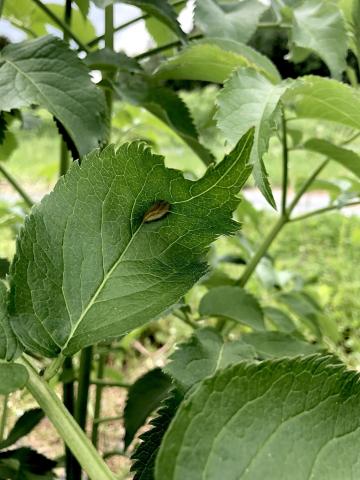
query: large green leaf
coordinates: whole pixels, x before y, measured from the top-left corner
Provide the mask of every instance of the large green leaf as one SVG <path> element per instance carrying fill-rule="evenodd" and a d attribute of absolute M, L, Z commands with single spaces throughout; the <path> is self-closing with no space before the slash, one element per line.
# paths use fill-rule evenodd
<path fill-rule="evenodd" d="M 272 193 L 262 155 L 268 150 L 269 141 L 275 127 L 275 119 L 280 99 L 288 87 L 288 83 L 275 85 L 253 69 L 244 68 L 236 71 L 225 84 L 218 97 L 218 111 L 216 115 L 218 126 L 231 145 L 235 144 L 243 133 L 251 126 L 255 126 L 255 134 L 254 145 L 251 158 L 254 165 L 253 174 L 257 185 L 269 203 L 275 208 L 275 201 Z"/>
<path fill-rule="evenodd" d="M 336 145 L 328 141 L 320 139 L 313 138 L 305 142 L 304 147 L 306 149 L 326 156 L 334 160 L 343 166 L 350 171 L 355 175 L 360 178 L 360 156 L 353 151 Z"/>
<path fill-rule="evenodd" d="M 274 64 L 266 57 L 255 50 L 248 46 L 231 40 L 218 38 L 209 38 L 203 41 L 193 44 L 183 50 L 175 56 L 167 61 L 162 63 L 156 72 L 156 78 L 164 80 L 169 79 L 182 79 L 199 80 L 219 83 L 223 83 L 236 68 L 243 67 L 251 67 L 268 77 L 273 82 L 279 82 L 281 78 Z"/>
<path fill-rule="evenodd" d="M 227 286 L 212 288 L 202 299 L 199 308 L 200 315 L 215 316 L 220 316 L 251 327 L 256 330 L 265 330 L 263 312 L 259 303 L 255 297 L 239 287 Z"/>
<path fill-rule="evenodd" d="M 0 53 L 0 110 L 10 111 L 12 109 L 36 104 L 49 110 L 63 125 L 78 149 L 80 155 L 84 155 L 106 140 L 108 132 L 106 105 L 103 92 L 92 83 L 86 67 L 68 47 L 65 43 L 55 37 L 48 36 L 33 40 L 7 46 Z"/>
<path fill-rule="evenodd" d="M 302 118 L 311 118 L 325 120 L 339 123 L 356 129 L 360 129 L 360 94 L 358 90 L 335 80 L 314 76 L 306 76 L 299 79 L 294 83 L 293 88 L 289 89 L 284 98 L 294 105 L 297 115 Z"/>
<path fill-rule="evenodd" d="M 9 361 L 13 359 L 18 351 L 18 343 L 16 338 L 10 326 L 8 314 L 7 309 L 7 290 L 4 283 L 0 279 L 0 358 L 4 359 Z"/>
<path fill-rule="evenodd" d="M 154 412 L 160 405 L 163 400 L 167 396 L 172 383 L 170 377 L 163 373 L 159 367 L 148 372 L 137 380 L 129 390 L 126 405 L 124 410 L 125 444 L 125 449 L 129 446 L 139 428 L 143 426 L 148 416 Z"/>
<path fill-rule="evenodd" d="M 238 340 L 230 342 L 225 342 L 221 335 L 215 330 L 210 328 L 206 328 L 196 331 L 189 341 L 179 345 L 178 349 L 169 358 L 170 362 L 165 367 L 165 372 L 169 374 L 175 381 L 181 391 L 185 392 L 208 376 L 212 375 L 218 370 L 226 367 L 231 364 L 238 363 L 242 360 L 255 358 L 255 351 L 250 345 Z"/>
<path fill-rule="evenodd" d="M 7 395 L 15 390 L 23 388 L 26 384 L 28 380 L 28 373 L 25 367 L 19 364 L 13 363 L 4 363 L 0 362 L 0 395 Z"/>
<path fill-rule="evenodd" d="M 155 479 L 161 480 L 197 480 L 202 477 L 211 480 L 260 480 L 265 478 L 269 480 L 348 480 L 358 478 L 360 474 L 358 455 L 360 440 L 360 389 L 359 374 L 354 371 L 346 371 L 344 365 L 336 365 L 334 358 L 315 356 L 302 359 L 284 359 L 253 364 L 242 363 L 220 372 L 208 379 L 186 400 L 182 403 L 163 440 L 157 460 Z"/>
<path fill-rule="evenodd" d="M 135 143 L 123 145 L 116 152 L 112 145 L 101 152 L 95 151 L 84 159 L 81 166 L 74 164 L 66 176 L 60 179 L 53 192 L 32 210 L 18 239 L 17 250 L 11 269 L 11 296 L 10 300 L 11 324 L 16 334 L 29 349 L 47 356 L 56 356 L 61 352 L 69 356 L 85 346 L 107 338 L 120 336 L 158 316 L 181 298 L 186 292 L 208 269 L 203 259 L 210 243 L 220 235 L 234 232 L 239 226 L 230 218 L 239 201 L 236 196 L 251 172 L 248 162 L 253 139 L 253 131 L 249 131 L 240 141 L 233 152 L 196 182 L 185 179 L 181 172 L 164 168 L 164 158 L 154 154 L 143 144 Z"/>
<path fill-rule="evenodd" d="M 199 0 L 196 2 L 195 15 L 195 22 L 206 35 L 210 36 L 227 38 L 246 43 L 251 37 L 255 31 L 259 20 L 262 14 L 267 10 L 268 6 L 256 0 L 245 0 L 238 2 L 220 4 L 215 0 Z"/>
<path fill-rule="evenodd" d="M 309 49 L 317 53 L 324 61 L 328 66 L 333 76 L 339 78 L 346 67 L 346 60 L 347 48 L 346 33 L 343 18 L 339 8 L 334 2 L 327 0 L 307 0 L 293 10 L 292 41 L 299 47 Z"/>

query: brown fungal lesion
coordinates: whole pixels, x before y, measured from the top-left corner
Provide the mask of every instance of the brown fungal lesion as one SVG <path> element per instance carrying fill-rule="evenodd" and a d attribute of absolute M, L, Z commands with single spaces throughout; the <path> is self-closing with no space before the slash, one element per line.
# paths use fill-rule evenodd
<path fill-rule="evenodd" d="M 170 204 L 166 201 L 162 200 L 158 200 L 160 201 L 157 201 L 148 209 L 144 215 L 143 219 L 143 223 L 147 223 L 155 221 L 161 219 L 167 215 L 169 213 L 170 209 Z"/>

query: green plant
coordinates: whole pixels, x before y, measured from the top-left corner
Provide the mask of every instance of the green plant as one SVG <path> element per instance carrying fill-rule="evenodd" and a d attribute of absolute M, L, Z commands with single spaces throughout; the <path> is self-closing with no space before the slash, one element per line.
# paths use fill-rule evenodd
<path fill-rule="evenodd" d="M 360 204 L 360 157 L 354 149 L 360 130 L 357 72 L 346 60 L 349 48 L 359 64 L 358 0 L 340 3 L 324 0 L 272 1 L 270 7 L 254 0 L 229 1 L 197 0 L 194 31 L 188 36 L 182 31 L 176 15 L 186 2 L 123 0 L 143 10 L 143 15 L 115 28 L 112 0 L 93 0 L 104 12 L 105 35 L 91 39 L 93 27 L 86 18 L 90 0 L 67 0 L 61 7 L 36 0 L 0 1 L 1 14 L 31 38 L 21 43 L 4 45 L 0 54 L 0 172 L 21 197 L 26 218 L 6 204 L 0 209 L 5 225 L 17 233 L 16 251 L 10 263 L 2 258 L 0 288 L 0 394 L 4 396 L 0 434 L 0 478 L 53 479 L 56 463 L 27 448 L 9 448 L 47 416 L 65 443 L 65 471 L 67 480 L 81 480 L 82 470 L 93 480 L 116 479 L 105 460 L 115 455 L 127 455 L 132 441 L 149 416 L 159 411 L 133 454 L 134 479 L 263 478 L 357 478 L 359 375 L 345 368 L 340 333 L 308 287 L 310 282 L 297 273 L 279 270 L 268 252 L 280 232 L 309 217 Z M 37 205 L 3 163 L 17 146 L 12 125 L 24 120 L 30 109 L 46 109 L 54 119 L 60 135 L 59 175 L 55 189 Z M 128 357 L 130 339 L 157 336 L 146 323 L 161 317 L 182 321 L 191 334 L 170 357 L 164 369 L 151 369 L 132 384 L 109 376 L 108 359 L 115 350 Z M 148 137 L 116 147 L 109 142 L 131 118 L 130 108 L 142 108 L 173 133 L 203 165 L 204 176 L 189 180 L 179 171 L 165 167 L 163 157 L 151 151 Z M 283 81 L 274 63 L 247 44 L 259 29 L 275 28 L 287 30 L 290 60 L 297 63 L 315 54 L 325 63 L 333 78 L 309 75 Z M 264 234 L 262 217 L 250 203 L 237 197 L 251 175 L 270 207 L 277 208 L 265 162 L 271 136 L 281 145 L 281 197 L 276 223 Z M 102 403 L 110 386 L 129 390 L 124 414 L 124 449 L 104 453 L 99 447 L 99 426 L 110 419 L 101 416 Z M 114 50 L 114 33 L 144 18 L 158 46 L 132 58 Z M 25 386 L 42 410 L 25 412 L 5 438 L 8 395 Z M 329 205 L 300 215 L 296 210 L 305 193 L 319 186 L 329 192 Z M 306 176 L 290 199 L 292 156 L 296 150 L 306 154 Z M 204 82 L 218 86 L 210 92 L 211 108 L 194 111 L 190 93 L 178 93 L 183 89 L 202 89 Z M 334 139 L 314 137 L 310 128 L 302 128 L 305 119 L 325 124 L 323 131 L 333 131 L 328 122 L 343 126 Z M 348 174 L 332 181 L 321 179 L 321 173 L 334 161 Z M 231 251 L 222 256 L 208 246 L 221 236 L 230 237 Z M 90 385 L 95 385 L 94 413 L 91 424 L 91 442 L 87 434 Z M 260 234 L 261 240 L 242 233 L 234 216 Z M 253 277 L 259 278 L 261 303 L 248 288 Z M 102 81 L 96 86 L 88 76 L 89 69 L 102 71 Z M 44 34 L 48 25 L 60 31 L 64 39 Z M 63 402 L 55 391 L 62 384 Z M 132 106 L 119 111 L 119 103 Z M 312 158 L 321 159 L 312 169 Z"/>

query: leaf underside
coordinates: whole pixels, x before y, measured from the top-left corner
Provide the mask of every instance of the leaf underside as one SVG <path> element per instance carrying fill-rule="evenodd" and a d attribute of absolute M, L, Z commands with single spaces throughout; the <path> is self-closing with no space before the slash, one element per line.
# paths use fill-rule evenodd
<path fill-rule="evenodd" d="M 107 338 L 118 337 L 158 316 L 179 300 L 206 271 L 207 267 L 203 259 L 211 242 L 221 234 L 230 234 L 238 228 L 231 216 L 239 201 L 236 196 L 251 172 L 251 167 L 248 163 L 253 137 L 252 129 L 243 137 L 234 150 L 217 166 L 208 170 L 204 177 L 195 182 L 185 179 L 180 171 L 165 169 L 163 157 L 154 155 L 143 144 L 135 143 L 124 145 L 116 151 L 112 145 L 101 152 L 95 151 L 84 159 L 81 166 L 74 164 L 66 176 L 60 179 L 53 192 L 32 210 L 18 239 L 17 250 L 10 273 L 11 286 L 9 307 L 12 329 L 28 349 L 46 356 L 71 355 L 83 347 Z M 167 202 L 170 210 L 156 221 L 143 222 L 146 212 L 159 201 Z"/>
<path fill-rule="evenodd" d="M 155 479 L 161 480 L 197 480 L 202 477 L 211 480 L 223 479 L 260 480 L 265 478 L 269 480 L 348 480 L 358 478 L 360 474 L 359 450 L 360 440 L 360 392 L 359 373 L 347 370 L 332 357 L 317 356 L 269 361 L 253 364 L 242 363 L 224 370 L 207 380 L 189 397 L 183 401 L 163 440 L 157 460 Z"/>

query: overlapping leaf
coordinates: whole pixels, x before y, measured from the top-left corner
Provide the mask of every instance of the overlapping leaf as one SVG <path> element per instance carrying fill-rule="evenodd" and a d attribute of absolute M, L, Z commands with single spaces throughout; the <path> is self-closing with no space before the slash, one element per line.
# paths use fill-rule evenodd
<path fill-rule="evenodd" d="M 178 348 L 171 356 L 165 370 L 175 381 L 181 391 L 185 393 L 204 379 L 219 370 L 233 364 L 238 363 L 242 360 L 249 360 L 255 358 L 255 351 L 252 346 L 239 340 L 229 342 L 225 342 L 221 335 L 216 330 L 209 328 L 197 330 L 194 334 L 187 342 L 180 344 Z"/>
<path fill-rule="evenodd" d="M 0 279 L 0 359 L 4 359 L 10 361 L 15 357 L 19 347 L 17 340 L 10 326 L 8 314 L 7 309 L 7 290 L 4 283 Z M 0 364 L 0 368 L 3 366 Z"/>
<path fill-rule="evenodd" d="M 249 41 L 256 29 L 259 19 L 268 7 L 257 0 L 245 0 L 238 2 L 220 4 L 215 0 L 197 0 L 195 12 L 195 22 L 207 36 L 228 38 L 234 40 L 245 43 Z"/>
<path fill-rule="evenodd" d="M 179 171 L 165 169 L 163 158 L 152 154 L 144 145 L 135 143 L 122 146 L 117 151 L 111 146 L 100 152 L 96 151 L 83 160 L 81 167 L 75 163 L 66 176 L 59 181 L 54 191 L 35 208 L 27 219 L 18 240 L 17 251 L 11 270 L 11 296 L 10 300 L 11 324 L 16 334 L 30 350 L 52 357 L 61 353 L 72 354 L 83 347 L 104 339 L 122 335 L 156 317 L 179 300 L 207 269 L 203 256 L 211 242 L 219 235 L 233 232 L 238 227 L 230 217 L 239 200 L 235 197 L 250 174 L 251 167 L 248 163 L 254 133 L 250 130 L 240 141 L 233 152 L 196 182 L 185 179 Z"/>
<path fill-rule="evenodd" d="M 207 81 L 218 83 L 223 83 L 236 68 L 243 67 L 251 67 L 265 75 L 271 81 L 275 83 L 281 80 L 279 73 L 273 63 L 263 55 L 248 46 L 232 40 L 219 38 L 207 38 L 206 40 L 192 44 L 167 61 L 162 63 L 155 74 L 156 78 L 165 80 L 168 79 L 187 79 Z"/>
<path fill-rule="evenodd" d="M 84 155 L 106 140 L 108 133 L 108 124 L 105 99 L 103 92 L 94 85 L 91 81 L 86 67 L 68 47 L 63 41 L 47 35 L 38 39 L 7 46 L 0 53 L 0 110 L 10 111 L 11 109 L 37 104 L 47 109 L 60 121 L 75 144 L 80 154 Z"/>
<path fill-rule="evenodd" d="M 328 66 L 333 76 L 339 78 L 346 67 L 346 60 L 347 48 L 346 33 L 343 19 L 339 7 L 333 2 L 325 0 L 306 0 L 300 5 L 293 9 L 293 15 L 292 40 L 298 47 L 309 49 L 319 54 L 319 55 Z"/>
<path fill-rule="evenodd" d="M 360 391 L 359 374 L 354 371 L 346 371 L 344 366 L 337 364 L 335 358 L 312 356 L 301 359 L 284 359 L 253 364 L 242 363 L 219 372 L 211 378 L 204 381 L 194 393 L 182 403 L 163 440 L 157 459 L 155 479 L 160 480 L 197 480 L 202 477 L 209 480 L 230 479 L 252 480 L 265 478 L 269 480 L 291 479 L 296 480 L 333 480 L 357 478 L 360 474 L 358 455 L 360 440 Z"/>
<path fill-rule="evenodd" d="M 288 87 L 287 82 L 277 85 L 273 84 L 255 70 L 244 68 L 236 71 L 226 83 L 218 98 L 219 109 L 216 116 L 218 125 L 227 140 L 233 145 L 237 142 L 240 136 L 251 126 L 256 126 L 252 159 L 254 166 L 253 174 L 257 185 L 269 203 L 275 208 L 275 203 L 263 159 L 263 155 L 267 151 L 270 138 L 275 127 L 275 118 L 280 99 Z"/>

